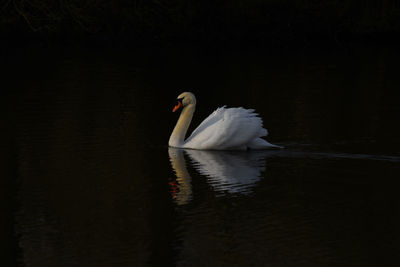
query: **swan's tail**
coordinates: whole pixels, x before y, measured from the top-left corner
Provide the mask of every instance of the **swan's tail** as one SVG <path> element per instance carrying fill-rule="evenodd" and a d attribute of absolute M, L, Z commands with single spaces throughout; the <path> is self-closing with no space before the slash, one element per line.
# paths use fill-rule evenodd
<path fill-rule="evenodd" d="M 250 149 L 282 149 L 283 147 L 269 143 L 269 142 L 261 138 L 256 138 L 254 139 L 246 146 Z"/>

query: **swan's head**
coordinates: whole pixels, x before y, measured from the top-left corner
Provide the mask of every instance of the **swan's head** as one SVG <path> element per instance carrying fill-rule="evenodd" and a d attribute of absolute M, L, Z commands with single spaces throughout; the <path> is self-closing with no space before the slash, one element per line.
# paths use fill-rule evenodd
<path fill-rule="evenodd" d="M 195 105 L 196 103 L 196 99 L 193 93 L 189 92 L 183 92 L 185 93 L 181 93 L 177 98 L 177 102 L 173 110 L 173 113 L 182 107 L 183 108 L 186 106 L 191 105 L 189 104 Z"/>

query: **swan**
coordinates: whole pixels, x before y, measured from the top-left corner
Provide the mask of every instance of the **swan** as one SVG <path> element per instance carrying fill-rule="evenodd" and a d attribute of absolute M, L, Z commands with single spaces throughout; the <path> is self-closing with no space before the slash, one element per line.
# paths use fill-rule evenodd
<path fill-rule="evenodd" d="M 185 141 L 185 137 L 194 113 L 196 105 L 196 99 L 193 93 L 189 92 L 184 92 L 178 96 L 177 103 L 173 109 L 174 112 L 182 108 L 180 116 L 169 139 L 169 147 L 205 150 L 237 150 L 282 148 L 268 142 L 260 137 L 267 136 L 268 132 L 262 125 L 262 120 L 253 109 L 245 109 L 241 107 L 232 108 L 220 107 L 207 117 L 192 133 Z"/>

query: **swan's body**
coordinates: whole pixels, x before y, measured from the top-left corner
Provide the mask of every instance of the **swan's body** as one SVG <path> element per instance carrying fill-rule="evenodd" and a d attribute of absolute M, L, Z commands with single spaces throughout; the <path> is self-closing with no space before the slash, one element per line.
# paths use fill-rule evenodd
<path fill-rule="evenodd" d="M 196 105 L 196 99 L 194 95 L 188 91 L 178 96 L 178 103 L 174 110 L 184 107 L 169 140 L 169 146 L 173 147 L 206 150 L 232 150 L 259 149 L 281 148 L 272 144 L 261 138 L 269 134 L 262 124 L 262 120 L 252 109 L 236 108 L 227 108 L 223 107 L 219 108 L 206 118 L 193 132 L 185 141 L 184 139 L 194 113 Z"/>

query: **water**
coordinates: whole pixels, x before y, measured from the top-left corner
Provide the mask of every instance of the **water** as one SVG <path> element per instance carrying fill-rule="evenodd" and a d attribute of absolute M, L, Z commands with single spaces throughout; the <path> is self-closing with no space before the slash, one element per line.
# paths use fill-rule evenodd
<path fill-rule="evenodd" d="M 397 266 L 399 259 L 399 207 L 398 187 L 400 155 L 398 120 L 399 110 L 397 94 L 400 82 L 396 67 L 400 57 L 395 47 L 354 47 L 347 50 L 312 50 L 297 52 L 221 51 L 183 48 L 138 52 L 45 51 L 34 55 L 11 55 L 6 58 L 7 69 L 3 70 L 7 90 L 3 99 L 5 129 L 2 133 L 5 151 L 5 176 L 3 189 L 4 237 L 1 246 L 6 253 L 2 260 L 5 265 L 38 266 L 373 266 Z M 196 93 L 198 105 L 193 122 L 194 126 L 220 105 L 252 107 L 261 115 L 270 134 L 267 140 L 286 147 L 279 151 L 226 152 L 168 149 L 167 142 L 178 115 L 170 112 L 177 95 L 186 89 Z"/>

